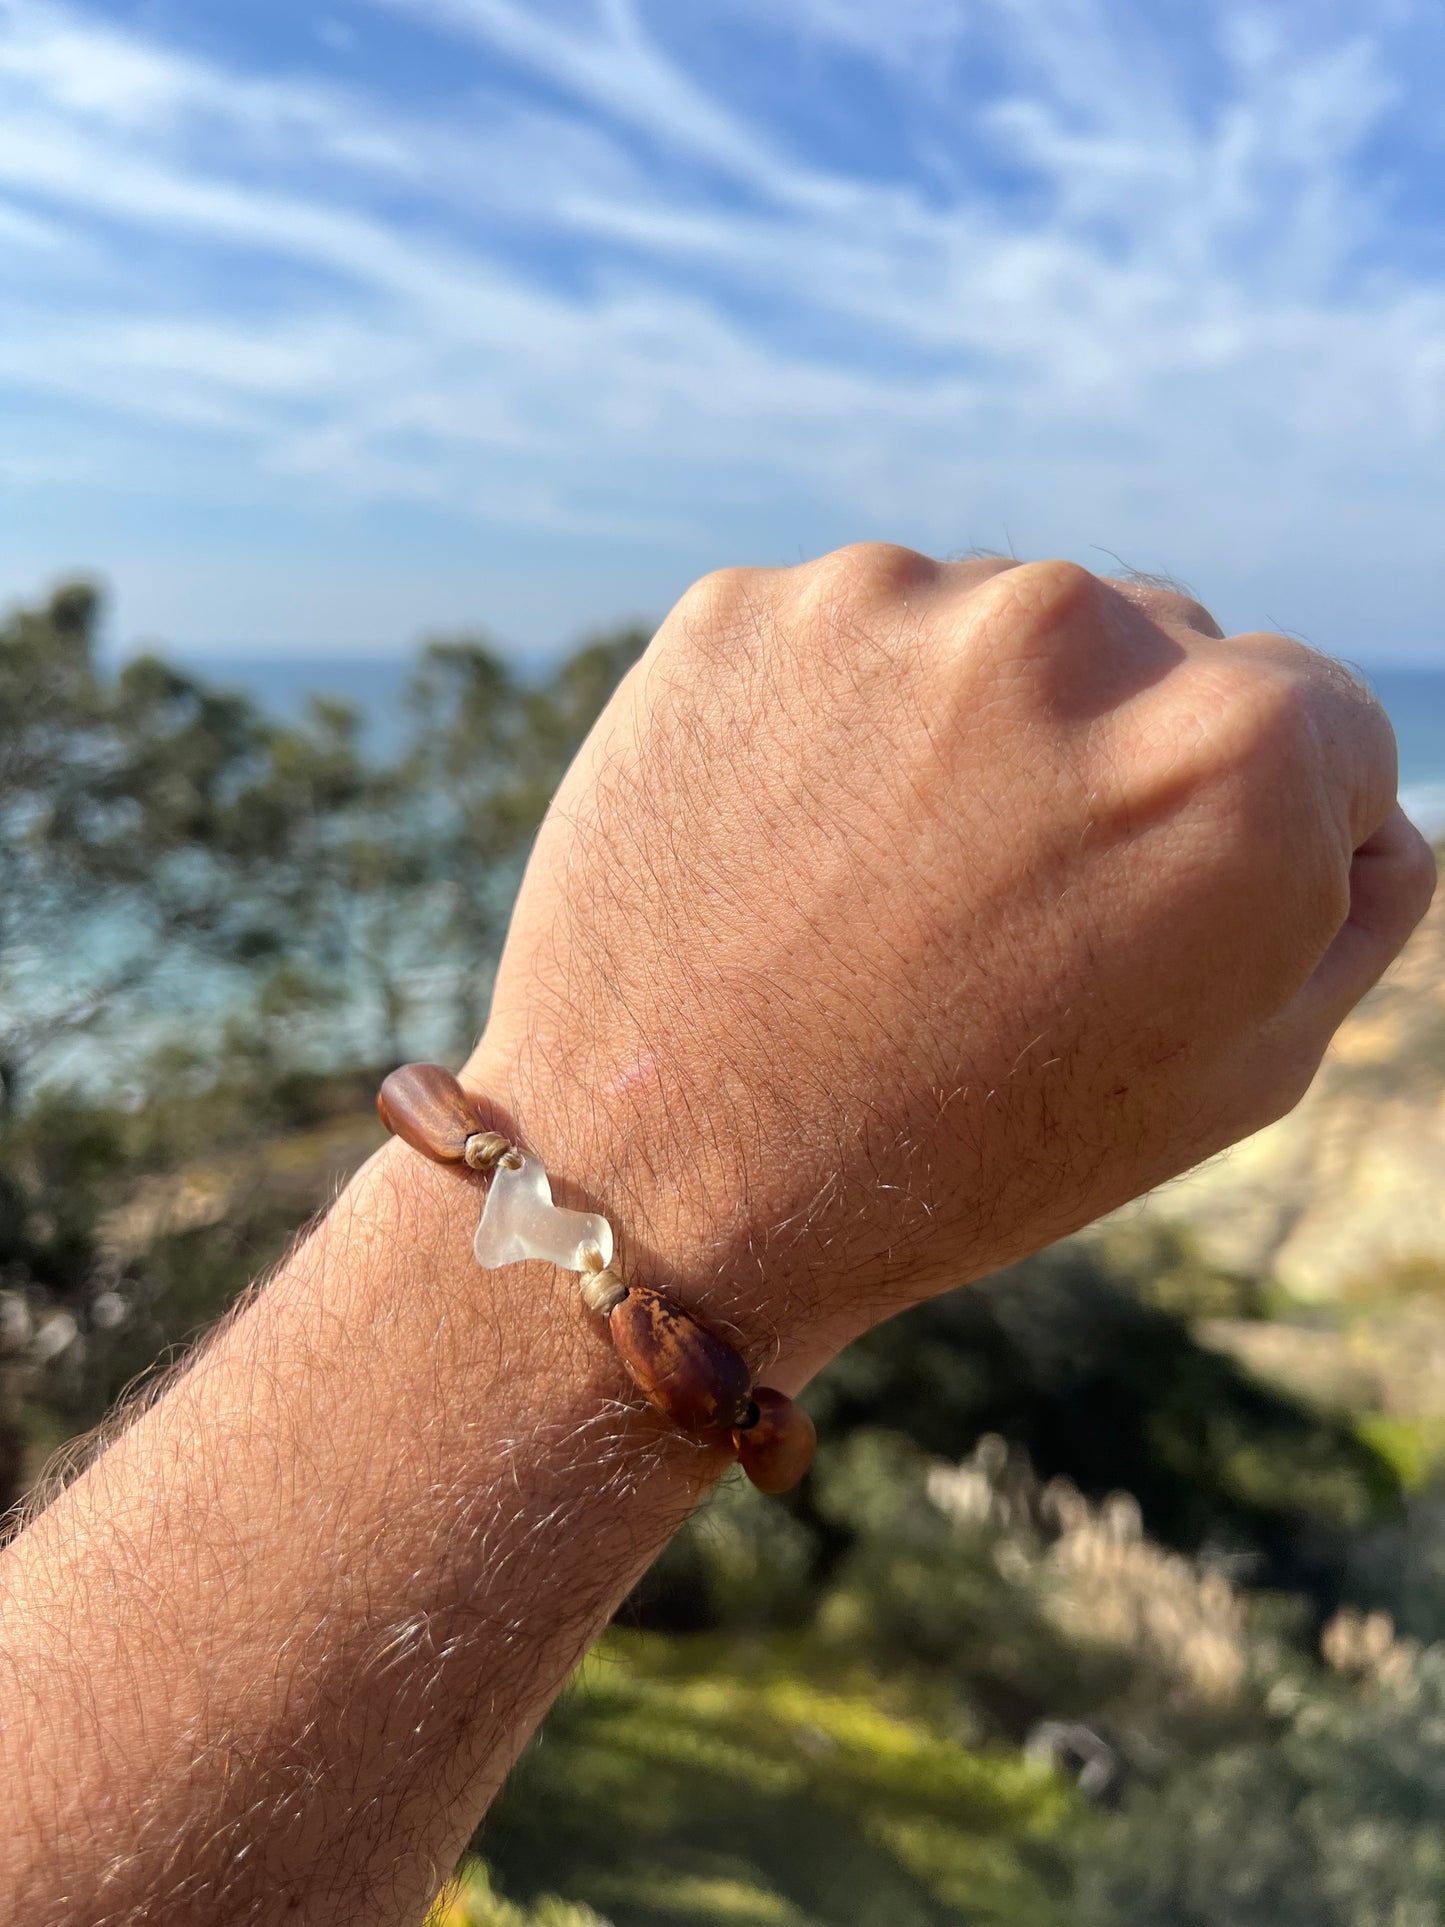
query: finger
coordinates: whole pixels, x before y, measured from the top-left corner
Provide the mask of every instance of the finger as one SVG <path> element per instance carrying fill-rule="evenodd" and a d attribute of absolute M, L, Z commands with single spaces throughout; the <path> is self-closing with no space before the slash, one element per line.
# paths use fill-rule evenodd
<path fill-rule="evenodd" d="M 1436 860 L 1429 845 L 1396 804 L 1384 822 L 1355 853 L 1350 870 L 1350 906 L 1346 920 L 1297 999 L 1293 1013 L 1307 1029 L 1333 1031 L 1394 960 L 1430 905 L 1437 878 Z"/>

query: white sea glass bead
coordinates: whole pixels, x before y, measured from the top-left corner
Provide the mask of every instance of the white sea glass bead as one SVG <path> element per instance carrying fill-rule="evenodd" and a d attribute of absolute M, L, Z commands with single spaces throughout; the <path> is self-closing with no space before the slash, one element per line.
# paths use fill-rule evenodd
<path fill-rule="evenodd" d="M 590 1269 L 583 1256 L 586 1247 L 597 1246 L 603 1269 L 610 1263 L 614 1249 L 613 1231 L 605 1218 L 597 1213 L 573 1211 L 554 1205 L 546 1170 L 534 1159 L 523 1157 L 518 1165 L 499 1164 L 492 1179 L 474 1242 L 474 1256 L 482 1268 L 493 1268 L 537 1258 L 574 1271 Z"/>

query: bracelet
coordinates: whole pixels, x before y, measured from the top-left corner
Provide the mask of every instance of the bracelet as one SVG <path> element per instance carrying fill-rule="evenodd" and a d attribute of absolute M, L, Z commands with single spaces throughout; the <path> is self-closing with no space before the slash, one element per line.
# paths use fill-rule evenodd
<path fill-rule="evenodd" d="M 410 1064 L 389 1074 L 378 1093 L 378 1110 L 386 1129 L 435 1162 L 491 1176 L 473 1250 L 484 1270 L 537 1258 L 580 1273 L 580 1294 L 587 1309 L 604 1322 L 620 1361 L 647 1401 L 684 1430 L 728 1437 L 749 1480 L 764 1493 L 784 1493 L 800 1481 L 812 1462 L 817 1438 L 811 1417 L 788 1396 L 768 1386 L 751 1386 L 749 1369 L 736 1350 L 662 1291 L 624 1281 L 616 1265 L 612 1227 L 601 1214 L 568 1210 L 554 1204 L 546 1171 L 505 1136 L 485 1128 L 477 1106 L 450 1072 L 434 1064 Z"/>

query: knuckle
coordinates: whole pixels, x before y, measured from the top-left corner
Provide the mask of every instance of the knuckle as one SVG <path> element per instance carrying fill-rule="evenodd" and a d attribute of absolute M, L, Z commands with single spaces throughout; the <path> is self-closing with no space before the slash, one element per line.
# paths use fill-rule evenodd
<path fill-rule="evenodd" d="M 820 609 L 876 607 L 905 597 L 932 582 L 939 574 L 939 565 L 919 552 L 903 546 L 880 542 L 864 542 L 847 545 L 803 566 L 799 581 L 805 600 Z"/>
<path fill-rule="evenodd" d="M 1063 723 L 1110 705 L 1124 666 L 1104 583 L 1073 561 L 1052 560 L 1018 565 L 973 587 L 959 611 L 960 624 L 951 641 L 971 689 L 987 689 L 990 702 L 1005 702 L 1027 715 Z"/>
<path fill-rule="evenodd" d="M 1016 619 L 1043 631 L 1056 631 L 1081 612 L 1090 613 L 1098 608 L 1104 584 L 1081 564 L 1060 558 L 1024 563 L 995 578 L 990 588 Z"/>
<path fill-rule="evenodd" d="M 681 599 L 680 609 L 696 620 L 713 620 L 733 615 L 746 606 L 750 590 L 761 571 L 742 567 L 725 567 L 710 572 L 694 582 Z"/>
<path fill-rule="evenodd" d="M 1329 778 L 1317 691 L 1305 664 L 1250 654 L 1235 659 L 1224 679 L 1213 684 L 1214 714 L 1203 739 L 1208 745 L 1203 763 L 1194 773 L 1216 833 L 1211 867 L 1240 892 L 1238 901 L 1256 903 L 1288 939 L 1286 947 L 1294 958 L 1321 953 L 1351 914 L 1351 841 L 1344 801 Z"/>
<path fill-rule="evenodd" d="M 763 609 L 769 598 L 768 583 L 773 571 L 737 566 L 715 570 L 695 581 L 678 602 L 669 626 L 684 639 L 689 649 L 703 659 L 735 659 L 754 647 L 763 621 Z"/>
<path fill-rule="evenodd" d="M 1232 675 L 1225 706 L 1223 743 L 1227 750 L 1232 746 L 1236 762 L 1261 770 L 1285 761 L 1293 768 L 1314 743 L 1313 707 L 1308 683 L 1298 672 L 1274 663 L 1246 662 Z"/>
<path fill-rule="evenodd" d="M 1011 673 L 1036 665 L 1047 665 L 1065 654 L 1078 654 L 1080 639 L 1095 641 L 1103 630 L 1102 583 L 1082 566 L 1062 559 L 1024 563 L 986 580 L 971 593 L 970 653 L 990 670 Z"/>
<path fill-rule="evenodd" d="M 1283 725 L 1293 710 L 1296 740 L 1308 743 L 1323 763 L 1346 744 L 1370 774 L 1373 799 L 1377 805 L 1387 805 L 1394 786 L 1395 752 L 1393 732 L 1385 712 L 1365 682 L 1343 664 L 1291 638 L 1277 634 L 1264 633 L 1240 637 L 1228 646 L 1225 660 L 1248 698 L 1251 675 L 1257 692 L 1263 686 L 1261 707 Z"/>
<path fill-rule="evenodd" d="M 1348 912 L 1348 839 L 1341 834 L 1339 811 L 1326 783 L 1310 683 L 1294 666 L 1247 652 L 1209 650 L 1178 665 L 1156 686 L 1156 693 L 1125 720 L 1113 745 L 1115 778 L 1108 792 L 1124 823 L 1174 818 L 1187 833 L 1189 849 L 1212 887 L 1241 892 L 1239 903 L 1273 893 L 1274 923 L 1296 928 L 1302 943 L 1326 939 Z"/>
<path fill-rule="evenodd" d="M 1204 752 L 1194 771 L 1196 782 L 1219 799 L 1227 821 L 1226 846 L 1256 864 L 1272 849 L 1278 862 L 1289 849 L 1313 882 L 1312 901 L 1327 924 L 1343 916 L 1349 904 L 1345 859 L 1320 782 L 1317 735 L 1308 686 L 1298 672 L 1265 662 L 1244 662 L 1223 680 L 1199 693 L 1199 701 L 1214 704 L 1197 739 Z"/>
<path fill-rule="evenodd" d="M 1195 660 L 1172 678 L 1178 730 L 1191 741 L 1191 773 L 1196 780 L 1221 780 L 1240 785 L 1253 796 L 1261 784 L 1274 791 L 1284 784 L 1296 785 L 1313 759 L 1318 740 L 1308 680 L 1294 667 L 1261 653 L 1238 651 Z"/>
<path fill-rule="evenodd" d="M 1112 584 L 1124 598 L 1160 627 L 1176 629 L 1184 628 L 1214 639 L 1223 639 L 1223 631 L 1209 610 L 1199 601 L 1184 590 L 1155 583 L 1127 581 Z"/>

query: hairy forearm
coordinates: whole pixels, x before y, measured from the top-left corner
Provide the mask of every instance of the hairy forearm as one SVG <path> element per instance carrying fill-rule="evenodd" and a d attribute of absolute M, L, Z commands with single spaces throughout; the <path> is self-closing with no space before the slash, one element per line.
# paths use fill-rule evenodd
<path fill-rule="evenodd" d="M 480 1194 L 394 1145 L 370 1161 L 312 1237 L 172 1387 L 0 1560 L 0 1763 L 9 1825 L 0 1837 L 0 1887 L 14 1915 L 79 1922 L 180 1921 L 205 1903 L 218 1919 L 415 1920 L 528 1734 L 618 1600 L 720 1471 L 722 1461 L 623 1401 L 615 1362 L 580 1315 L 573 1283 L 544 1266 L 481 1275 L 468 1252 Z"/>

